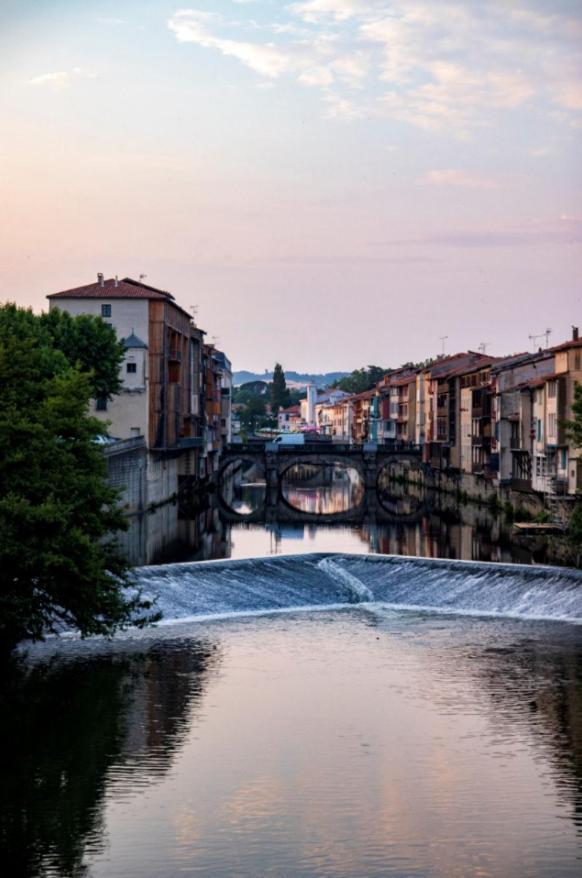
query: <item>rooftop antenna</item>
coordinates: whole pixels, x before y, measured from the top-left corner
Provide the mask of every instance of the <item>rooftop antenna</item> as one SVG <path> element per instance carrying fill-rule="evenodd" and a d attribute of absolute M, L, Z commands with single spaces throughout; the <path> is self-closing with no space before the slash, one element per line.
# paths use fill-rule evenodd
<path fill-rule="evenodd" d="M 478 347 L 479 351 L 484 355 L 486 354 L 486 348 L 492 343 L 488 342 L 481 342 Z"/>
<path fill-rule="evenodd" d="M 528 337 L 530 341 L 531 341 L 535 352 L 537 347 L 537 340 L 543 337 L 547 334 L 545 333 L 542 333 L 538 334 L 530 334 Z"/>
<path fill-rule="evenodd" d="M 145 280 L 147 278 L 147 274 L 143 273 L 142 273 L 140 274 L 139 275 L 139 281 Z"/>
<path fill-rule="evenodd" d="M 441 342 L 442 348 L 442 350 L 441 355 L 444 356 L 445 354 L 445 343 L 448 338 L 447 334 L 446 336 L 439 337 Z"/>
<path fill-rule="evenodd" d="M 546 344 L 545 343 L 546 350 L 549 346 L 549 338 L 552 332 L 552 328 L 546 328 L 545 332 L 544 332 Z"/>

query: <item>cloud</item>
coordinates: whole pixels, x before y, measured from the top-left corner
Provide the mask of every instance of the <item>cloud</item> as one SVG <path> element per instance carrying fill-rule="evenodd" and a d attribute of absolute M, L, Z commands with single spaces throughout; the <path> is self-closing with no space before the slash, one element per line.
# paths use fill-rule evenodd
<path fill-rule="evenodd" d="M 492 178 L 472 174 L 462 170 L 452 169 L 444 170 L 430 170 L 417 180 L 417 184 L 441 187 L 456 187 L 476 189 L 495 189 L 499 188 L 499 182 Z"/>
<path fill-rule="evenodd" d="M 51 86 L 57 88 L 61 88 L 69 86 L 74 79 L 96 79 L 96 74 L 85 70 L 80 67 L 75 67 L 70 71 L 61 71 L 48 73 L 39 75 L 32 78 L 27 81 L 27 85 L 38 86 Z"/>
<path fill-rule="evenodd" d="M 553 7 L 551 14 L 542 14 L 519 4 L 509 11 L 504 0 L 483 4 L 474 0 L 350 0 L 297 0 L 288 5 L 269 4 L 259 22 L 241 13 L 236 21 L 200 9 L 178 10 L 167 23 L 180 43 L 192 43 L 239 61 L 259 76 L 270 78 L 291 77 L 301 85 L 321 90 L 325 116 L 336 118 L 382 115 L 427 131 L 437 131 L 468 138 L 476 129 L 497 125 L 501 114 L 523 108 L 547 115 L 560 112 L 559 120 L 571 126 L 582 109 L 580 43 L 582 16 L 563 15 Z"/>
<path fill-rule="evenodd" d="M 179 43 L 194 43 L 204 48 L 215 49 L 224 55 L 236 59 L 259 75 L 274 79 L 286 74 L 291 74 L 303 85 L 324 88 L 330 86 L 337 80 L 349 85 L 358 86 L 368 73 L 366 54 L 360 50 L 349 54 L 337 54 L 325 36 L 318 36 L 308 42 L 302 40 L 277 46 L 273 43 L 258 43 L 229 38 L 211 32 L 208 25 L 219 18 L 215 15 L 194 10 L 183 10 L 178 12 L 167 22 Z"/>
<path fill-rule="evenodd" d="M 28 80 L 28 84 L 33 86 L 44 85 L 50 85 L 58 87 L 63 87 L 69 84 L 70 78 L 70 74 L 64 71 L 55 72 L 39 75 Z"/>

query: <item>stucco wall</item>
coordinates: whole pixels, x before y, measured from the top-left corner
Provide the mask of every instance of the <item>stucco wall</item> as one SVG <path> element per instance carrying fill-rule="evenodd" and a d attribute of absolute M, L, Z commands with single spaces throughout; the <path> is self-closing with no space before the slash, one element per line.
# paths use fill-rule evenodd
<path fill-rule="evenodd" d="M 88 314 L 101 317 L 101 306 L 108 303 L 111 307 L 111 316 L 103 318 L 105 322 L 110 323 L 115 329 L 119 338 L 128 337 L 132 332 L 148 345 L 148 313 L 149 299 L 108 299 L 105 295 L 103 299 L 78 298 L 62 298 L 49 300 L 49 309 L 58 308 L 75 316 L 82 314 Z"/>

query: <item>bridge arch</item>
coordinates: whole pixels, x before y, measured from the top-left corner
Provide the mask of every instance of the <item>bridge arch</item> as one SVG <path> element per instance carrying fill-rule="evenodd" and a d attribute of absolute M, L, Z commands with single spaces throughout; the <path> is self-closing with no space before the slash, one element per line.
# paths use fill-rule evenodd
<path fill-rule="evenodd" d="M 327 466 L 338 466 L 344 468 L 351 468 L 358 472 L 363 484 L 365 481 L 365 469 L 361 458 L 355 457 L 352 458 L 344 455 L 340 456 L 336 456 L 332 454 L 319 454 L 295 456 L 291 455 L 278 455 L 277 464 L 277 472 L 280 483 L 282 482 L 289 470 L 298 465 L 305 465 L 319 468 Z"/>
<path fill-rule="evenodd" d="M 267 480 L 264 456 L 242 451 L 237 454 L 231 454 L 221 461 L 216 476 L 216 493 L 221 511 L 229 517 L 242 522 L 250 522 L 254 519 L 259 520 L 262 514 L 262 509 L 266 502 Z M 243 472 L 254 466 L 261 470 L 262 476 L 258 481 L 264 481 L 264 487 L 259 501 L 255 507 L 245 510 L 236 508 L 235 494 L 237 487 L 235 480 L 237 473 L 237 463 L 242 468 Z M 232 482 L 228 478 L 228 471 L 233 467 Z M 231 486 L 233 493 L 232 497 L 227 496 L 227 490 Z"/>

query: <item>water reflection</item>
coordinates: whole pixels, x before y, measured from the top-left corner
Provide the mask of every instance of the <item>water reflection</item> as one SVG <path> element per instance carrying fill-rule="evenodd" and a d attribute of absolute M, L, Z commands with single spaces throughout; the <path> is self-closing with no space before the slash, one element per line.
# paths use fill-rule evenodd
<path fill-rule="evenodd" d="M 266 495 L 266 487 L 264 470 L 260 463 L 254 460 L 239 459 L 228 464 L 223 472 L 219 487 L 221 501 L 230 509 L 240 515 L 247 515 L 254 512 L 264 506 Z"/>
<path fill-rule="evenodd" d="M 411 488 L 405 492 L 401 485 L 387 484 L 376 492 L 366 492 L 361 500 L 359 485 L 337 480 L 333 485 L 308 487 L 289 482 L 284 488 L 285 498 L 268 497 L 263 482 L 248 483 L 241 479 L 239 484 L 228 488 L 231 508 L 216 494 L 205 497 L 196 507 L 181 512 L 177 504 L 169 504 L 155 513 L 130 520 L 130 531 L 123 536 L 131 563 L 139 565 L 178 560 L 202 560 L 218 558 L 237 558 L 286 552 L 333 551 L 373 552 L 484 561 L 559 563 L 543 546 L 533 549 L 515 544 L 510 525 L 501 514 L 493 514 L 488 506 L 469 504 L 459 505 L 453 496 Z M 333 523 L 333 514 L 343 517 L 341 524 Z"/>
<path fill-rule="evenodd" d="M 474 666 L 479 680 L 492 699 L 495 716 L 511 726 L 525 725 L 545 749 L 552 761 L 560 779 L 561 791 L 571 800 L 572 818 L 578 831 L 582 836 L 582 656 L 579 640 L 567 638 L 543 643 L 534 638 L 523 638 L 502 648 L 491 646 L 484 649 L 479 663 Z"/>
<path fill-rule="evenodd" d="M 8 875 L 143 878 L 195 874 L 254 878 L 259 875 L 395 878 L 403 875 L 562 878 L 579 875 L 582 714 L 580 637 L 575 627 L 499 620 L 464 619 L 388 611 L 351 609 L 342 613 L 281 619 L 246 619 L 221 625 L 213 633 L 223 646 L 219 656 L 206 642 L 167 639 L 146 653 L 132 653 L 121 641 L 102 645 L 102 656 L 84 657 L 80 644 L 76 661 L 23 669 L 11 684 L 3 733 L 3 789 L 0 801 L 0 829 Z M 198 723 L 203 692 L 207 708 Z"/>
<path fill-rule="evenodd" d="M 292 467 L 286 472 L 282 487 L 282 493 L 285 500 L 291 507 L 302 512 L 320 515 L 331 515 L 360 507 L 365 493 L 361 478 L 356 469 L 338 464 L 318 466 L 306 464 L 300 464 Z"/>
<path fill-rule="evenodd" d="M 103 820 L 105 794 L 130 795 L 164 776 L 188 734 L 194 713 L 199 709 L 210 672 L 216 666 L 218 655 L 212 643 L 191 641 L 170 650 L 159 644 L 148 651 L 107 652 L 100 656 L 68 661 L 56 660 L 34 665 L 18 662 L 2 669 L 0 696 L 0 844 L 3 873 L 12 876 L 74 876 L 87 874 L 82 862 L 88 850 L 101 851 L 107 842 Z"/>

